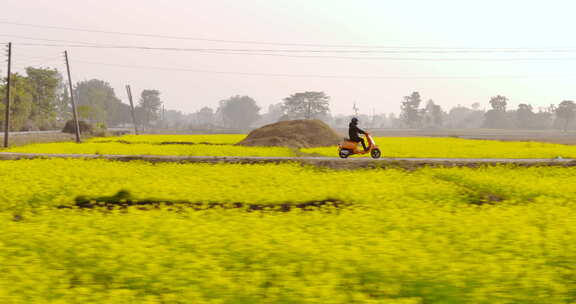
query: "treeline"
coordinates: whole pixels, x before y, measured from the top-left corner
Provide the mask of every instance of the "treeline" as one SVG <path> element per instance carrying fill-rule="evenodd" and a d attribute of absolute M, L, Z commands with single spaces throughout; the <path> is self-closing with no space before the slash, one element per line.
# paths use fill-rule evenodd
<path fill-rule="evenodd" d="M 226 128 L 247 129 L 283 120 L 302 119 L 320 119 L 328 122 L 332 121 L 329 106 L 330 97 L 323 92 L 307 91 L 305 92 L 298 92 L 284 98 L 282 102 L 270 105 L 265 113 L 260 113 L 261 109 L 253 98 L 246 96 L 233 96 L 227 99 L 220 101 L 218 106 L 215 110 L 209 107 L 204 107 L 188 116 L 191 128 Z"/>
<path fill-rule="evenodd" d="M 56 70 L 46 69 L 38 69 L 30 67 L 26 69 L 26 75 L 14 74 L 11 75 L 12 86 L 11 89 L 11 127 L 13 131 L 44 130 L 49 130 L 57 128 L 67 116 L 68 104 L 67 92 L 63 84 L 61 75 Z M 6 94 L 6 79 L 0 87 L 0 95 L 3 101 Z M 0 104 L 2 128 L 4 124 L 5 101 Z"/>
<path fill-rule="evenodd" d="M 78 82 L 75 87 L 76 101 L 78 105 L 78 116 L 83 120 L 96 125 L 115 126 L 126 126 L 132 124 L 131 111 L 129 104 L 123 102 L 116 96 L 113 88 L 106 81 L 95 79 Z M 159 126 L 163 114 L 162 107 L 163 102 L 160 97 L 160 92 L 157 90 L 144 89 L 135 102 L 135 116 L 138 125 L 149 128 Z"/>
<path fill-rule="evenodd" d="M 573 101 L 567 100 L 561 102 L 557 105 L 553 104 L 535 109 L 531 104 L 520 103 L 516 109 L 508 109 L 509 98 L 499 95 L 492 97 L 487 103 L 489 107 L 487 111 L 480 103 L 474 103 L 469 107 L 460 105 L 445 111 L 430 98 L 422 108 L 422 100 L 419 92 L 415 92 L 401 100 L 401 112 L 399 118 L 389 122 L 392 127 L 407 128 L 481 128 L 504 129 L 558 129 L 566 131 L 576 128 L 576 105 Z"/>
<path fill-rule="evenodd" d="M 149 128 L 216 129 L 226 128 L 246 130 L 282 120 L 297 119 L 320 119 L 335 127 L 343 128 L 347 126 L 352 116 L 357 116 L 363 126 L 370 128 L 484 128 L 507 129 L 547 129 L 572 130 L 576 129 L 576 104 L 572 101 L 567 100 L 544 107 L 535 108 L 531 105 L 521 102 L 516 109 L 508 109 L 509 99 L 499 95 L 493 97 L 484 104 L 474 103 L 469 106 L 458 105 L 446 111 L 430 98 L 425 103 L 418 91 L 403 97 L 400 101 L 400 114 L 360 114 L 356 106 L 352 107 L 349 115 L 331 115 L 330 110 L 330 97 L 324 92 L 313 91 L 297 92 L 286 97 L 280 102 L 272 104 L 264 112 L 254 99 L 248 96 L 234 96 L 220 101 L 216 108 L 204 107 L 193 113 L 187 114 L 174 110 L 164 110 L 159 90 L 145 89 L 135 99 L 135 114 L 137 122 L 141 127 Z M 11 127 L 12 131 L 24 131 L 60 129 L 71 117 L 69 92 L 61 74 L 55 69 L 29 67 L 25 71 L 25 75 L 12 74 L 12 82 Z M 130 106 L 119 99 L 110 85 L 105 80 L 93 79 L 77 82 L 74 86 L 74 94 L 80 119 L 97 127 L 128 127 L 132 125 Z M 0 96 L 5 96 L 6 84 L 5 80 L 0 86 Z M 3 124 L 4 115 L 0 115 L 0 129 Z M 0 111 L 4 112 L 5 103 L 1 102 Z"/>
<path fill-rule="evenodd" d="M 68 87 L 61 74 L 57 69 L 27 67 L 24 75 L 17 73 L 11 74 L 11 131 L 61 130 L 67 120 L 71 119 L 72 115 L 70 97 Z M 129 105 L 121 101 L 116 95 L 113 88 L 106 81 L 95 79 L 77 82 L 74 86 L 74 93 L 79 119 L 101 128 L 132 125 Z M 159 90 L 143 90 L 136 101 L 135 110 L 135 115 L 139 124 L 146 127 L 152 127 L 160 124 L 162 117 L 162 103 Z M 6 78 L 0 85 L 0 93 L 3 101 L 6 92 Z M 5 112 L 5 102 L 1 102 L 0 107 L 1 114 Z M 1 128 L 3 128 L 4 114 L 0 115 Z"/>
<path fill-rule="evenodd" d="M 331 115 L 329 107 L 330 97 L 323 92 L 300 92 L 287 97 L 282 102 L 270 105 L 266 113 L 260 114 L 260 109 L 252 98 L 245 96 L 235 96 L 220 102 L 219 107 L 215 110 L 209 107 L 205 107 L 189 116 L 190 124 L 199 128 L 212 127 L 227 127 L 246 128 L 253 127 L 288 119 L 304 119 L 315 118 L 320 119 L 335 127 L 342 128 L 347 127 L 351 117 L 357 116 L 364 126 L 372 128 L 409 128 L 413 129 L 436 128 L 482 128 L 505 129 L 548 129 L 571 130 L 576 129 L 576 104 L 572 101 L 563 101 L 556 105 L 552 104 L 546 107 L 540 107 L 536 109 L 531 105 L 524 103 L 519 104 L 518 109 L 508 109 L 509 100 L 505 97 L 498 95 L 490 99 L 484 106 L 477 102 L 467 106 L 461 105 L 445 110 L 430 98 L 424 103 L 418 91 L 402 98 L 400 102 L 400 114 L 367 114 Z"/>

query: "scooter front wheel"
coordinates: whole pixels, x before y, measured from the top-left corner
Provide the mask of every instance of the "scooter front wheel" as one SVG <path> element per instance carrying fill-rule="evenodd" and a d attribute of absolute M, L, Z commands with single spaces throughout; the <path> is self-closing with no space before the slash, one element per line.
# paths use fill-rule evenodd
<path fill-rule="evenodd" d="M 371 150 L 371 156 L 373 159 L 377 159 L 381 157 L 381 151 L 378 149 L 375 149 Z"/>

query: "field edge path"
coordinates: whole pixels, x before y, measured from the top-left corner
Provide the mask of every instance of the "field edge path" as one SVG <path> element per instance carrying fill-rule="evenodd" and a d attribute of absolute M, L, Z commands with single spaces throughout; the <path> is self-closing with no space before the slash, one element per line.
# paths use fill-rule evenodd
<path fill-rule="evenodd" d="M 410 168 L 431 166 L 448 167 L 476 167 L 490 165 L 499 165 L 506 164 L 522 166 L 576 166 L 576 159 L 491 159 L 485 158 L 481 159 L 471 158 L 382 158 L 378 159 L 364 158 L 355 158 L 343 159 L 331 157 L 252 157 L 230 156 L 175 156 L 153 155 L 105 155 L 83 154 L 48 154 L 0 152 L 0 160 L 41 159 L 103 159 L 117 161 L 143 161 L 155 163 L 164 162 L 189 163 L 226 163 L 245 164 L 268 163 L 298 163 L 323 167 L 347 169 L 389 167 L 395 167 Z"/>

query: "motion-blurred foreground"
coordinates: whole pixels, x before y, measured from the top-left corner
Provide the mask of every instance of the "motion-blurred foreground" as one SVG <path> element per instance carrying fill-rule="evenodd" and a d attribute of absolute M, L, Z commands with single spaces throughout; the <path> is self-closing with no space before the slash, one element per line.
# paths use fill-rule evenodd
<path fill-rule="evenodd" d="M 343 170 L 309 167 L 296 164 L 195 164 L 130 162 L 72 159 L 0 161 L 0 219 L 4 224 L 0 226 L 0 298 L 3 303 L 311 303 L 565 303 L 575 300 L 576 189 L 575 167 L 531 167 L 500 166 L 477 168 L 450 168 Z M 241 153 L 267 155 L 296 153 L 292 149 L 279 147 L 243 147 L 234 145 L 245 135 L 132 135 L 113 138 L 97 138 L 82 144 L 66 143 L 42 144 L 13 148 L 33 152 L 136 154 L 172 153 L 213 155 L 230 154 L 236 147 Z M 436 153 L 444 156 L 499 153 L 502 158 L 522 144 L 524 156 L 576 155 L 571 146 L 545 144 L 423 138 L 383 138 L 380 143 L 384 153 Z M 325 153 L 337 153 L 334 146 Z M 441 150 L 448 145 L 454 150 Z"/>

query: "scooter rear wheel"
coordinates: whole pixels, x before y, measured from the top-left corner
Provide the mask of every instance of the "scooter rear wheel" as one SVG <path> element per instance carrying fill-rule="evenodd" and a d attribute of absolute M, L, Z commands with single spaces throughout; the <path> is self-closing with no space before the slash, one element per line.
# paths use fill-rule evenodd
<path fill-rule="evenodd" d="M 346 149 L 340 149 L 339 152 L 339 157 L 344 159 L 345 158 L 346 158 L 351 155 L 351 151 Z"/>
<path fill-rule="evenodd" d="M 372 150 L 371 151 L 371 156 L 373 159 L 377 159 L 380 158 L 381 154 L 381 151 L 378 149 L 374 149 Z"/>

